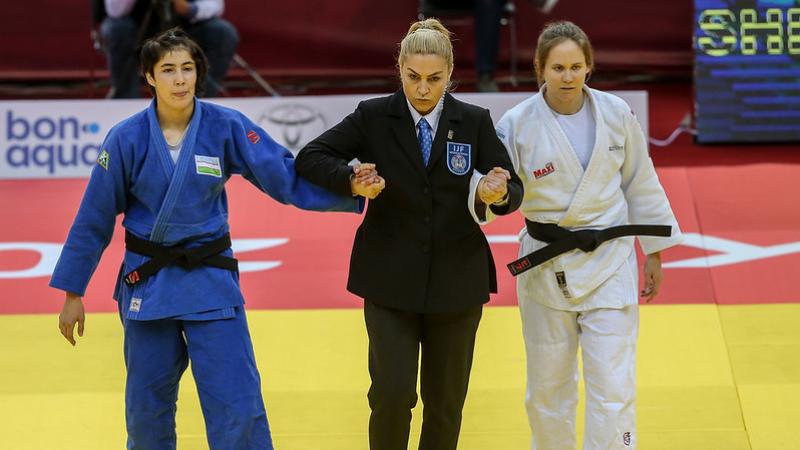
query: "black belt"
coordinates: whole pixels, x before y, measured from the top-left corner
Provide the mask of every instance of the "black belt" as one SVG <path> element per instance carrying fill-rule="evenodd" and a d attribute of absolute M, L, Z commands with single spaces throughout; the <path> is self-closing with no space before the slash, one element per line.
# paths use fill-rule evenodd
<path fill-rule="evenodd" d="M 591 229 L 575 231 L 571 231 L 552 223 L 545 223 L 533 222 L 526 219 L 525 221 L 528 234 L 535 239 L 550 244 L 542 248 L 512 262 L 507 266 L 512 275 L 516 276 L 557 256 L 575 249 L 579 249 L 585 252 L 591 252 L 605 242 L 616 238 L 628 236 L 650 236 L 667 237 L 671 236 L 671 226 L 659 225 L 625 225 L 612 227 L 604 229 Z"/>
<path fill-rule="evenodd" d="M 152 258 L 124 276 L 124 280 L 127 285 L 132 286 L 147 279 L 163 268 L 170 265 L 177 265 L 186 269 L 190 270 L 200 266 L 212 266 L 236 272 L 238 271 L 238 262 L 235 258 L 218 255 L 232 246 L 229 232 L 215 240 L 200 246 L 191 248 L 186 248 L 178 245 L 174 246 L 165 246 L 137 237 L 126 230 L 125 241 L 127 250 L 142 255 Z"/>

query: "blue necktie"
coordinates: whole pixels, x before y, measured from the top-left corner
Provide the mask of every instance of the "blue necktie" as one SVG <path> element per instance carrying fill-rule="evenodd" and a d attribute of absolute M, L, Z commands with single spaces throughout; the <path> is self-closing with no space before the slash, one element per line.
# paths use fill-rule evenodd
<path fill-rule="evenodd" d="M 424 164 L 427 167 L 431 152 L 432 142 L 432 131 L 430 126 L 426 119 L 422 118 L 418 123 L 419 130 L 418 135 L 418 139 L 419 143 L 422 153 Z"/>

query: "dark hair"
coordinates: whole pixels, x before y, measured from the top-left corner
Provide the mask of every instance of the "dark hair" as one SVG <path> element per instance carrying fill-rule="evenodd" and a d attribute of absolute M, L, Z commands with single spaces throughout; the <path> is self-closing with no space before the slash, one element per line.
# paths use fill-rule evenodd
<path fill-rule="evenodd" d="M 594 70 L 593 49 L 588 37 L 582 29 L 573 23 L 568 21 L 561 21 L 547 24 L 539 36 L 537 44 L 535 59 L 535 69 L 540 88 L 544 81 L 543 76 L 546 60 L 551 49 L 565 41 L 570 40 L 574 41 L 582 50 L 589 70 Z"/>
<path fill-rule="evenodd" d="M 208 62 L 206 57 L 199 45 L 188 36 L 188 34 L 178 27 L 176 27 L 165 31 L 145 41 L 142 47 L 140 55 L 141 67 L 141 74 L 146 77 L 147 73 L 154 77 L 154 66 L 161 60 L 165 54 L 175 50 L 182 49 L 188 51 L 195 64 L 197 75 L 195 90 L 197 96 L 202 95 L 205 85 L 205 81 L 208 69 Z M 155 95 L 155 91 L 154 87 L 148 85 L 152 94 Z"/>

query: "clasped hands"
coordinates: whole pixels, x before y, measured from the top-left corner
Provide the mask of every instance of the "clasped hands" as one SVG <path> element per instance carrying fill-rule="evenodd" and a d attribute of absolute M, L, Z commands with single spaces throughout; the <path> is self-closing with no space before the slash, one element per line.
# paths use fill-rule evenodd
<path fill-rule="evenodd" d="M 494 204 L 503 200 L 506 196 L 508 192 L 507 187 L 507 182 L 511 179 L 509 171 L 499 167 L 495 167 L 480 179 L 477 189 L 478 196 L 482 202 L 488 205 Z"/>
<path fill-rule="evenodd" d="M 351 192 L 355 195 L 357 195 L 372 199 L 376 198 L 385 187 L 385 180 L 379 176 L 375 164 L 371 163 L 361 163 L 353 166 L 353 173 L 350 179 Z M 507 183 L 511 178 L 508 171 L 499 167 L 495 167 L 480 179 L 477 190 L 480 200 L 486 204 L 489 205 L 502 201 L 507 194 Z"/>
<path fill-rule="evenodd" d="M 371 163 L 361 163 L 353 166 L 353 173 L 350 178 L 350 182 L 351 192 L 355 195 L 362 196 L 371 199 L 376 198 L 385 187 L 385 180 L 378 175 L 375 164 Z"/>

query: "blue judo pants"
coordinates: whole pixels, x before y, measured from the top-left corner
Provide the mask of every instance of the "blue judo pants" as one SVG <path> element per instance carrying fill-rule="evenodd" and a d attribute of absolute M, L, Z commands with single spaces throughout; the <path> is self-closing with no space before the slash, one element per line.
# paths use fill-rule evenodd
<path fill-rule="evenodd" d="M 126 395 L 127 448 L 131 450 L 174 450 L 176 446 L 175 416 L 179 381 L 190 360 L 205 421 L 208 442 L 211 450 L 272 450 L 273 447 L 251 341 L 243 308 L 237 308 L 235 318 L 205 321 L 171 320 L 136 321 L 123 318 L 124 332 L 124 353 L 127 370 Z"/>

